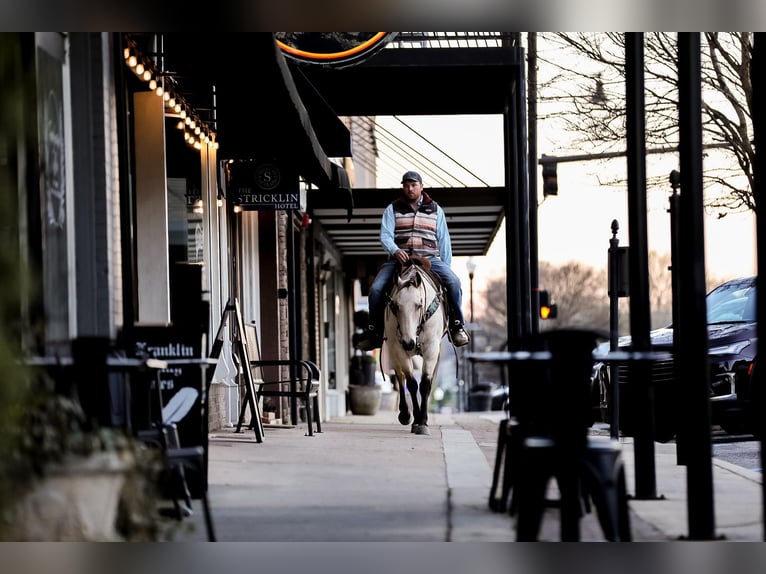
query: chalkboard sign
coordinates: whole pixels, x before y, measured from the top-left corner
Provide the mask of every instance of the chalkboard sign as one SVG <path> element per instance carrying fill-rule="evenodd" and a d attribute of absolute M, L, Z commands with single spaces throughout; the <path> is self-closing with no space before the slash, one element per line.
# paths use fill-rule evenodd
<path fill-rule="evenodd" d="M 176 422 L 182 446 L 200 446 L 206 438 L 202 436 L 202 407 L 205 403 L 206 398 L 199 365 L 171 365 L 167 369 L 163 369 L 151 384 L 150 391 L 154 394 L 159 383 L 162 406 L 167 406 L 181 389 L 189 388 L 196 391 L 193 402 L 187 398 L 183 401 L 188 403 L 188 411 L 178 420 L 164 422 Z M 129 340 L 128 352 L 134 357 L 142 357 L 147 356 L 163 360 L 190 360 L 202 358 L 202 338 L 200 334 L 171 326 L 134 326 L 126 333 Z M 159 420 L 158 413 L 149 411 L 145 416 L 150 420 Z M 192 395 L 188 392 L 184 392 L 185 398 Z"/>
<path fill-rule="evenodd" d="M 203 446 L 207 452 L 208 439 L 207 434 L 206 387 L 200 365 L 192 362 L 203 357 L 203 336 L 198 331 L 166 325 L 129 327 L 124 333 L 128 355 L 134 357 L 148 357 L 171 361 L 189 360 L 189 365 L 171 365 L 148 380 L 143 379 L 132 385 L 132 415 L 134 430 L 150 429 L 153 423 L 162 421 L 166 424 L 175 423 L 181 447 Z M 192 496 L 198 499 L 205 486 L 205 477 L 187 470 L 187 482 Z"/>

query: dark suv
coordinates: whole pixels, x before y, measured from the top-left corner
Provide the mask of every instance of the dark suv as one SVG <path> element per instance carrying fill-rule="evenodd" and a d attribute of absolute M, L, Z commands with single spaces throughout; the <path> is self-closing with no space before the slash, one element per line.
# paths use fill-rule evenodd
<path fill-rule="evenodd" d="M 751 413 L 753 393 L 752 374 L 757 354 L 756 293 L 756 276 L 725 281 L 708 293 L 706 299 L 709 345 L 711 419 L 712 425 L 720 425 L 726 432 L 734 434 L 745 433 L 760 434 Z M 683 397 L 679 395 L 679 387 L 674 382 L 672 360 L 652 363 L 652 379 L 654 387 L 655 421 L 655 440 L 665 442 L 674 438 L 677 428 L 678 410 L 684 408 Z M 620 430 L 627 435 L 633 435 L 633 425 L 628 407 L 631 399 L 630 368 L 619 368 L 620 414 Z M 610 404 L 610 370 L 604 363 L 594 365 L 592 384 L 594 399 L 598 395 L 604 422 L 609 422 L 606 406 Z M 673 352 L 673 325 L 650 332 L 652 350 Z M 621 337 L 618 344 L 621 349 L 629 348 L 631 337 Z M 599 347 L 599 352 L 607 352 L 610 344 L 606 343 Z"/>

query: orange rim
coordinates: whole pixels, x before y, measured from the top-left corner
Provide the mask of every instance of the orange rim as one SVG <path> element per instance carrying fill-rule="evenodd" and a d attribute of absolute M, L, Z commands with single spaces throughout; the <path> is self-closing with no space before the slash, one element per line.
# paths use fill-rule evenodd
<path fill-rule="evenodd" d="M 344 51 L 331 53 L 327 54 L 311 52 L 297 49 L 284 43 L 278 39 L 275 40 L 281 49 L 293 55 L 305 58 L 312 59 L 330 60 L 348 57 L 360 53 L 381 40 L 387 33 L 385 32 L 377 32 L 372 38 L 353 48 Z"/>

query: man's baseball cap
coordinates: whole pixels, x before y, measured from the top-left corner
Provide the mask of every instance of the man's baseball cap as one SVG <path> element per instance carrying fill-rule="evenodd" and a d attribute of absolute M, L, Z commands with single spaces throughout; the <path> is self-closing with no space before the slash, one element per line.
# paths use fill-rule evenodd
<path fill-rule="evenodd" d="M 403 175 L 401 184 L 408 180 L 412 181 L 416 181 L 420 183 L 422 183 L 422 179 L 419 173 L 418 173 L 414 171 L 408 171 Z"/>

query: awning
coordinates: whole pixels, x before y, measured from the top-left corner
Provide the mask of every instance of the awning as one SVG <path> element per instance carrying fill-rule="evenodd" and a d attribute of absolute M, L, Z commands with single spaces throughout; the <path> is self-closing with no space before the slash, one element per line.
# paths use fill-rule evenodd
<path fill-rule="evenodd" d="M 309 90 L 310 84 L 302 80 L 306 97 L 304 101 L 282 53 L 275 41 L 273 33 L 223 33 L 206 37 L 205 45 L 200 45 L 198 35 L 172 33 L 163 36 L 166 67 L 177 80 L 181 90 L 194 90 L 187 98 L 203 110 L 212 108 L 212 94 L 215 94 L 215 110 L 220 159 L 271 161 L 290 164 L 294 172 L 321 191 L 349 190 L 349 179 L 343 168 L 331 161 L 329 157 L 351 156 L 351 137 L 347 128 L 319 95 Z"/>

